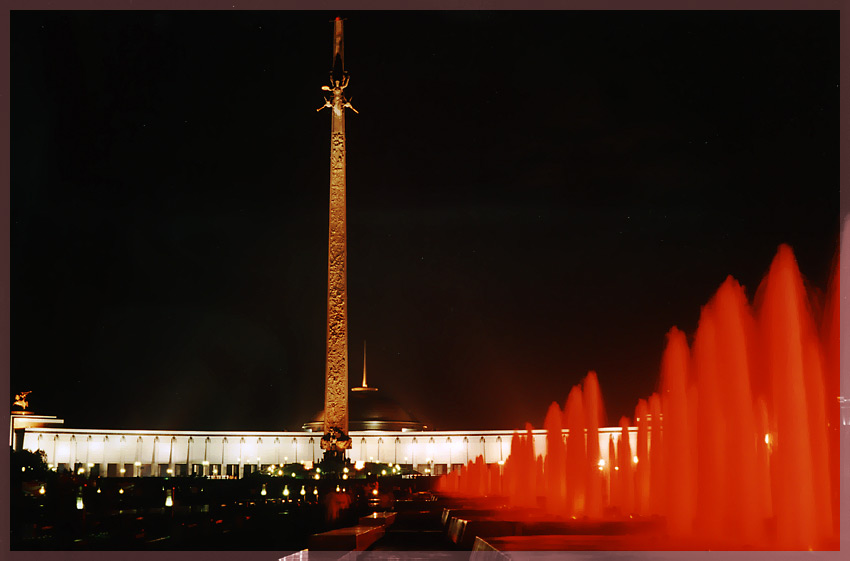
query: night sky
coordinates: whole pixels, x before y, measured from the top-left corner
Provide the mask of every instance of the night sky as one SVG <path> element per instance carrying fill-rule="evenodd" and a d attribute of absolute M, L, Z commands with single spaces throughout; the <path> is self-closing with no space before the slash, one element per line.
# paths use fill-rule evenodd
<path fill-rule="evenodd" d="M 610 424 L 655 390 L 666 333 L 674 324 L 692 335 L 702 306 L 729 273 L 753 295 L 780 242 L 793 246 L 804 276 L 825 290 L 839 235 L 839 12 L 19 12 L 11 13 L 11 391 L 31 390 L 32 409 L 64 418 L 70 427 L 220 430 L 296 430 L 323 405 L 330 112 L 318 112 L 331 63 L 332 17 L 347 16 L 345 60 L 351 79 L 347 94 L 360 114 L 347 113 L 349 345 L 352 384 L 359 383 L 366 340 L 369 380 L 435 429 L 507 429 L 540 424 L 551 401 L 561 402 L 591 368 L 598 372 Z"/>

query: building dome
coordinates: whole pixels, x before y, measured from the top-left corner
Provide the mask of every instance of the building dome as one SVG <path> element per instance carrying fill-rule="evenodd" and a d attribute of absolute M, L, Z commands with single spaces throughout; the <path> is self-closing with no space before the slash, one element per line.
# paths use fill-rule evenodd
<path fill-rule="evenodd" d="M 373 430 L 392 431 L 413 430 L 418 431 L 423 429 L 423 424 L 414 417 L 393 399 L 382 395 L 374 388 L 368 388 L 374 391 L 354 391 L 362 388 L 354 388 L 349 395 L 349 431 L 368 431 Z M 323 432 L 324 410 L 322 410 L 311 421 L 303 425 L 303 429 L 317 432 Z"/>

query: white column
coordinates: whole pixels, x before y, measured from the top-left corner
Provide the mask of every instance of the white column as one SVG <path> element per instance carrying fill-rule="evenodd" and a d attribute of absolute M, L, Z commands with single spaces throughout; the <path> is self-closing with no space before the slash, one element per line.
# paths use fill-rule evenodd
<path fill-rule="evenodd" d="M 103 437 L 101 452 L 101 458 L 100 477 L 108 477 L 108 469 L 107 454 L 109 443 L 110 445 L 108 436 Z"/>

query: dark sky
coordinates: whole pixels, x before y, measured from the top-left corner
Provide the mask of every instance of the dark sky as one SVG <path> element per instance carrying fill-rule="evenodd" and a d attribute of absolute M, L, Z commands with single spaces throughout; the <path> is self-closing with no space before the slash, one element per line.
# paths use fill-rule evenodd
<path fill-rule="evenodd" d="M 323 406 L 330 113 L 318 112 L 331 63 L 331 17 L 346 16 L 347 93 L 360 114 L 348 113 L 349 327 L 352 384 L 360 380 L 363 341 L 367 340 L 370 383 L 396 398 L 421 419 L 443 429 L 499 429 L 541 424 L 549 402 L 561 402 L 590 369 L 597 370 L 611 424 L 654 390 L 666 333 L 674 324 L 692 334 L 702 306 L 729 273 L 753 293 L 780 243 L 791 244 L 810 283 L 825 289 L 839 231 L 839 12 L 13 12 L 11 16 L 11 173 L 12 391 L 32 390 L 31 406 L 80 428 L 294 430 Z"/>

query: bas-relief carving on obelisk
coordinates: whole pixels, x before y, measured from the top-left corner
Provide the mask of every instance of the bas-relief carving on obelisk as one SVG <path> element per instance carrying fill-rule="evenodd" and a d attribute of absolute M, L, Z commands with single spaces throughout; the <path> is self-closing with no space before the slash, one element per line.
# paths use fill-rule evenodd
<path fill-rule="evenodd" d="M 348 372 L 346 268 L 347 264 L 346 229 L 346 166 L 344 109 L 349 108 L 354 109 L 344 96 L 343 91 L 348 86 L 349 76 L 344 70 L 343 43 L 343 22 L 339 17 L 334 22 L 333 63 L 330 86 L 323 86 L 321 90 L 332 93 L 332 99 L 325 99 L 325 105 L 319 109 L 330 108 L 332 116 L 331 139 L 328 271 L 326 382 L 322 448 L 332 457 L 344 457 L 344 450 L 352 446 L 348 434 Z"/>

